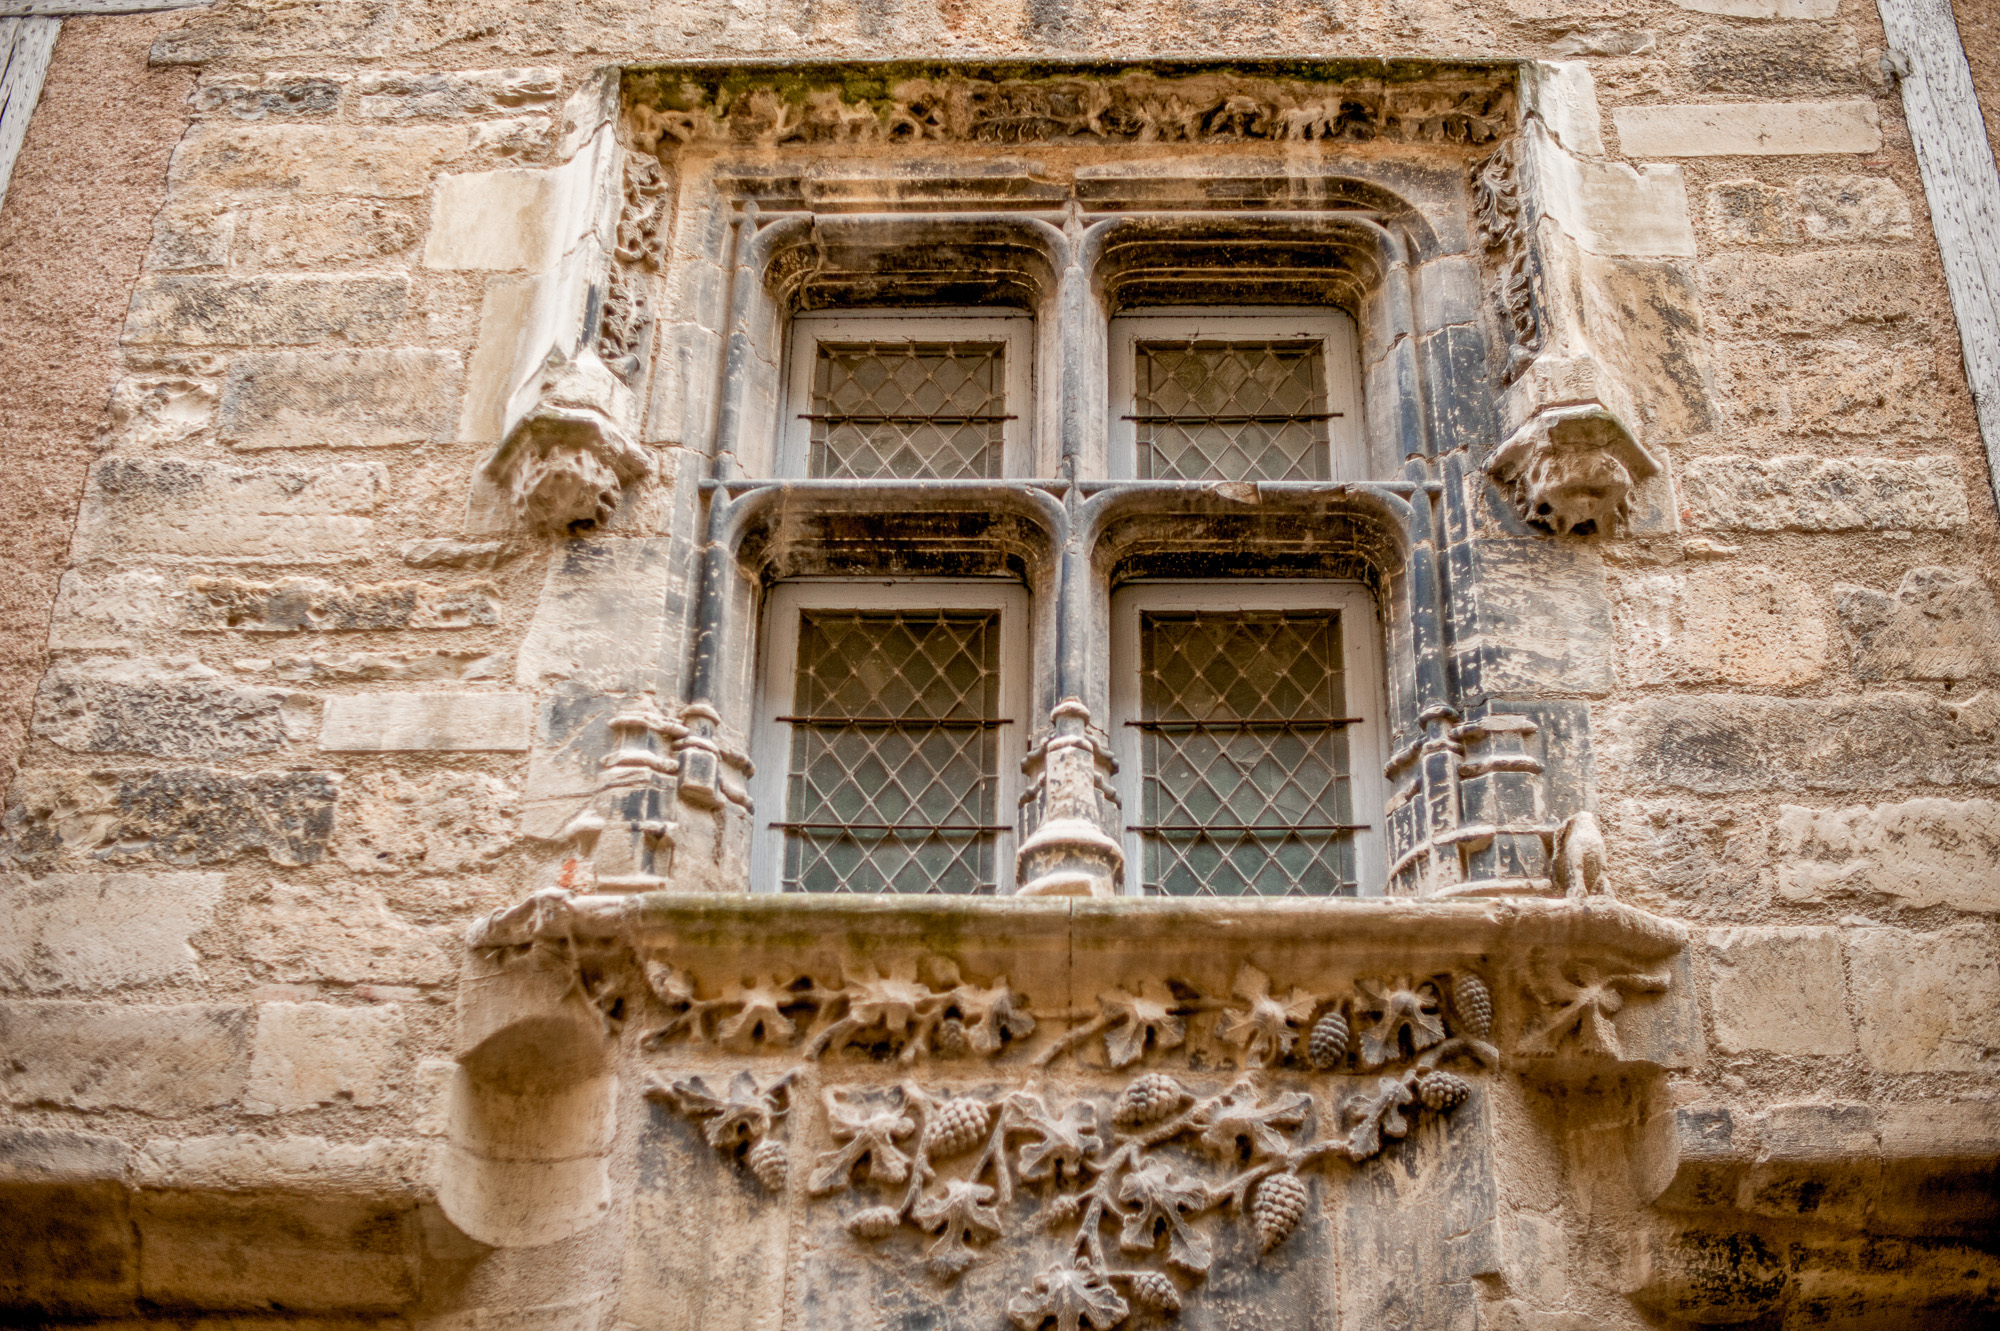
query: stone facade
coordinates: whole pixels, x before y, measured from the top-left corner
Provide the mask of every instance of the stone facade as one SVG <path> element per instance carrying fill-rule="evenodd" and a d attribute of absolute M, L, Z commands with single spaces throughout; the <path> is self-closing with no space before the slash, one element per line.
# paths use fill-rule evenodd
<path fill-rule="evenodd" d="M 185 79 L 121 281 L 122 330 L 66 500 L 35 515 L 69 551 L 41 580 L 0 833 L 0 1305 L 15 1319 L 598 1328 L 1573 1327 L 1984 1325 L 1999 1308 L 2000 522 L 1940 249 L 1881 19 L 1857 0 L 1637 0 L 1598 12 L 1514 3 L 776 8 L 735 5 L 222 4 L 70 23 L 0 227 L 42 208 L 86 42 L 151 33 L 149 78 Z M 1356 695 L 1353 900 L 1145 897 L 1113 627 L 1119 590 L 1190 581 L 1226 588 L 1339 584 L 1365 599 L 1380 700 Z M 993 723 L 1011 802 L 992 817 L 1001 892 L 971 897 L 778 893 L 769 849 L 788 796 L 767 688 L 776 588 L 944 580 L 1023 597 L 1018 715 Z M 1351 315 L 1359 393 L 1350 470 L 1313 479 L 1158 478 L 1122 464 L 1108 320 L 1133 309 L 1307 306 Z M 977 480 L 809 479 L 783 452 L 801 406 L 787 374 L 809 316 L 861 307 L 1031 314 L 1034 363 L 1011 463 Z"/>

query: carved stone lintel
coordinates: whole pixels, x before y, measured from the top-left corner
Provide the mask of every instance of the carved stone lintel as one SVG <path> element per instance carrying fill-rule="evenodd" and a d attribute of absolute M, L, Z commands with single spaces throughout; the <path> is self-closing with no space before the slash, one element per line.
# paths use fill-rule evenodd
<path fill-rule="evenodd" d="M 1361 76 L 1332 79 L 1258 77 L 1222 71 L 1180 75 L 1135 71 L 1078 72 L 1025 78 L 978 70 L 899 80 L 877 96 L 857 96 L 830 75 L 820 86 L 791 79 L 782 85 L 744 78 L 741 70 L 713 67 L 662 72 L 653 88 L 639 90 L 629 110 L 632 139 L 643 147 L 946 142 L 1308 142 L 1316 140 L 1484 145 L 1504 136 L 1515 123 L 1513 79 L 1470 67 L 1420 81 Z"/>
<path fill-rule="evenodd" d="M 569 360 L 552 353 L 536 383 L 532 398 L 485 467 L 488 474 L 507 489 L 516 511 L 533 529 L 557 532 L 606 521 L 617 506 L 624 487 L 651 473 L 652 462 L 648 452 L 630 439 L 619 422 L 633 413 L 631 389 L 592 351 Z"/>
<path fill-rule="evenodd" d="M 1627 516 L 1627 501 L 1634 486 L 1659 472 L 1661 466 L 1617 416 L 1600 402 L 1551 407 L 1537 413 L 1498 448 L 1487 465 L 1488 472 L 1508 493 L 1528 524 L 1553 535 L 1605 534 Z"/>
<path fill-rule="evenodd" d="M 1017 853 L 1017 892 L 1030 896 L 1114 896 L 1119 892 L 1124 870 L 1124 851 L 1116 838 L 1105 831 L 1102 800 L 1110 790 L 1111 757 L 1090 734 L 1089 713 L 1078 699 L 1066 699 L 1051 712 L 1052 733 L 1030 757 L 1029 766 L 1036 777 L 1041 816 L 1034 832 L 1024 839 Z"/>

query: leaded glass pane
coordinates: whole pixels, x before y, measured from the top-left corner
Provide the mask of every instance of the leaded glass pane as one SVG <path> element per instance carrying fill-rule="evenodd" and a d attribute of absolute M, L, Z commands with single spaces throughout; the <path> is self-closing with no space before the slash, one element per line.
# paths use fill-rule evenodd
<path fill-rule="evenodd" d="M 1330 451 L 1322 342 L 1311 340 L 1148 341 L 1137 344 L 1135 411 L 1138 475 L 1149 480 L 1324 480 L 1330 476 Z"/>
<path fill-rule="evenodd" d="M 808 611 L 801 613 L 786 803 L 784 889 L 805 892 L 991 893 L 996 884 L 996 842 L 999 615 L 995 612 L 927 611 Z"/>
<path fill-rule="evenodd" d="M 1142 762 L 1141 801 L 1144 889 L 1149 895 L 1352 895 L 1356 891 L 1349 764 L 1339 617 L 1333 612 L 1195 612 L 1141 614 L 1140 633 Z"/>
<path fill-rule="evenodd" d="M 855 343 L 820 342 L 814 370 L 808 474 L 816 478 L 855 479 L 995 478 L 1001 475 L 1003 431 L 1006 410 L 1004 343 L 869 342 Z"/>

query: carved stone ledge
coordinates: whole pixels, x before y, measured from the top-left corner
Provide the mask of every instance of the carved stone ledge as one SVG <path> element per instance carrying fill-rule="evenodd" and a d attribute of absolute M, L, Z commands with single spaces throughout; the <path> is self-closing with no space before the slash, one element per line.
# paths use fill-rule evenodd
<path fill-rule="evenodd" d="M 1400 975 L 1443 994 L 1460 974 L 1477 974 L 1499 1002 L 1491 1039 L 1554 1076 L 1625 1062 L 1680 1064 L 1691 1058 L 1683 927 L 1606 898 L 1252 903 L 1044 897 L 960 900 L 668 894 L 579 895 L 553 888 L 480 922 L 467 941 L 499 966 L 511 955 L 553 948 L 567 958 L 607 1011 L 662 1006 L 657 1038 L 809 1061 L 837 1055 L 856 1037 L 845 1016 L 861 994 L 874 1012 L 892 991 L 905 1015 L 886 1043 L 903 1062 L 975 1056 L 1030 1067 L 1077 1057 L 1081 1043 L 1103 1036 L 1110 1067 L 1124 1067 L 1150 1050 L 1182 1046 L 1189 1018 L 1261 1007 L 1242 996 L 1245 984 L 1277 985 L 1305 1007 L 1285 1020 L 1301 1035 L 1314 1012 L 1364 1013 L 1367 989 Z M 1164 1046 L 1155 1032 L 1122 1045 L 1155 1006 L 1184 1033 Z M 1270 1063 L 1219 1027 L 1208 1034 L 1219 1059 Z M 744 1023 L 750 1011 L 767 1011 L 768 1021 Z"/>
<path fill-rule="evenodd" d="M 632 390 L 595 352 L 585 352 L 570 360 L 551 354 L 525 403 L 517 402 L 508 414 L 515 420 L 502 444 L 484 466 L 489 476 L 506 490 L 518 516 L 534 530 L 559 533 L 608 520 L 620 501 L 624 487 L 653 473 L 652 455 L 631 439 L 620 422 L 631 419 L 637 409 Z"/>
<path fill-rule="evenodd" d="M 1555 535 L 1607 534 L 1628 516 L 1627 500 L 1635 486 L 1660 472 L 1658 461 L 1642 446 L 1616 414 L 1598 402 L 1552 407 L 1536 413 L 1495 451 L 1486 470 L 1505 489 L 1528 525 Z"/>

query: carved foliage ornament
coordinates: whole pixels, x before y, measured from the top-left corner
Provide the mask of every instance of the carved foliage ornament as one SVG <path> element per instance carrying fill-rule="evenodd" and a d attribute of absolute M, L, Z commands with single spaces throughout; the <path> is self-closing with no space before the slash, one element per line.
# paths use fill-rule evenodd
<path fill-rule="evenodd" d="M 1516 376 L 1543 346 L 1541 275 L 1533 241 L 1531 220 L 1523 197 L 1516 159 L 1516 143 L 1508 140 L 1471 169 L 1471 191 L 1475 222 L 1486 249 L 1493 254 L 1498 273 L 1498 297 L 1509 344 L 1508 378 Z"/>
<path fill-rule="evenodd" d="M 1205 72 L 1179 76 L 1141 72 L 1096 77 L 1058 74 L 1039 78 L 984 77 L 974 73 L 899 78 L 874 72 L 851 78 L 745 86 L 741 79 L 675 71 L 627 79 L 633 140 L 641 147 L 949 142 L 1082 142 L 1375 141 L 1484 145 L 1507 134 L 1515 121 L 1511 81 L 1476 73 L 1418 81 L 1359 77 L 1314 81 Z"/>

